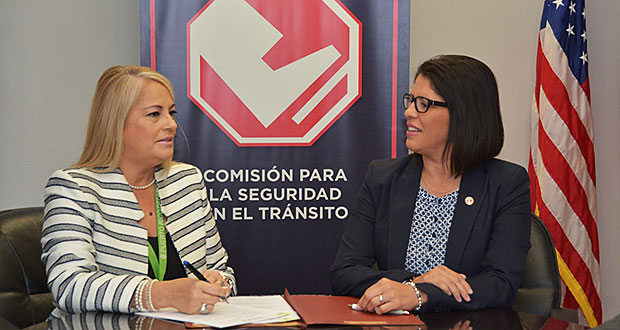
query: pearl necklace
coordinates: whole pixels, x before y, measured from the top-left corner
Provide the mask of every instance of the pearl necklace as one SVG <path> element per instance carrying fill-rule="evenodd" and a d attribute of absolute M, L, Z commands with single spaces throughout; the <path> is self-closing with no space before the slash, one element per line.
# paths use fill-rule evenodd
<path fill-rule="evenodd" d="M 155 178 L 153 178 L 153 179 L 149 184 L 142 186 L 136 186 L 129 184 L 129 186 L 133 189 L 139 190 L 143 190 L 148 188 L 154 184 L 155 182 Z"/>

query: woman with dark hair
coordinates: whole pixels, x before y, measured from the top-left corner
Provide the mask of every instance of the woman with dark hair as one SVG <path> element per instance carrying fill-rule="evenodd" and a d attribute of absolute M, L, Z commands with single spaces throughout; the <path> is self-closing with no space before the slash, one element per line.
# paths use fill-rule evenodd
<path fill-rule="evenodd" d="M 457 309 L 468 310 L 496 307 L 509 308 L 514 302 L 524 268 L 526 255 L 529 248 L 530 222 L 529 180 L 525 169 L 518 165 L 494 158 L 500 152 L 504 138 L 496 79 L 491 70 L 483 63 L 471 57 L 455 55 L 441 55 L 426 61 L 418 68 L 411 92 L 403 95 L 407 123 L 406 144 L 412 154 L 398 159 L 378 160 L 371 163 L 353 208 L 338 252 L 330 271 L 330 278 L 334 294 L 360 296 L 359 308 L 380 314 L 399 309 L 427 312 Z"/>

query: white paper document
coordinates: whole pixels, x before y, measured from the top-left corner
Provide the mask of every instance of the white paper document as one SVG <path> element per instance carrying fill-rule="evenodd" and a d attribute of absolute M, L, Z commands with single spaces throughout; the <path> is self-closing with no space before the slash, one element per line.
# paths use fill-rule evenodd
<path fill-rule="evenodd" d="M 272 323 L 299 320 L 299 316 L 288 304 L 281 295 L 272 295 L 270 296 L 237 296 L 228 298 L 229 304 L 221 302 L 216 304 L 214 310 L 205 315 L 199 314 L 192 315 L 174 311 L 142 312 L 137 314 L 150 317 L 164 319 L 187 322 L 221 328 L 234 326 L 251 323 Z"/>

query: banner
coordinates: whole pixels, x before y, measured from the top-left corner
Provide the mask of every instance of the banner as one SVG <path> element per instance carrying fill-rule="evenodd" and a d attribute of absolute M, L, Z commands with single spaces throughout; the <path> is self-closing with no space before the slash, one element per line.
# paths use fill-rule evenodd
<path fill-rule="evenodd" d="M 405 155 L 405 121 L 402 108 L 402 94 L 409 89 L 409 0 L 380 1 L 339 0 L 231 0 L 185 1 L 141 0 L 141 63 L 157 70 L 169 78 L 175 89 L 178 127 L 174 160 L 194 164 L 202 170 L 222 241 L 229 254 L 229 263 L 235 270 L 240 294 L 282 294 L 286 287 L 293 293 L 330 293 L 328 274 L 358 190 L 370 160 Z"/>

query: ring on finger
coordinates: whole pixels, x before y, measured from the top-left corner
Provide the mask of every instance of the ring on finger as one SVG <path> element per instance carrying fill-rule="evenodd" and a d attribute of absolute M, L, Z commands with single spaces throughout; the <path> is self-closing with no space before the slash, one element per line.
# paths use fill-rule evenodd
<path fill-rule="evenodd" d="M 205 303 L 203 303 L 200 308 L 199 310 L 200 314 L 208 314 L 209 312 L 209 306 Z"/>
<path fill-rule="evenodd" d="M 379 297 L 379 302 L 382 304 L 384 301 L 382 294 L 380 294 Z"/>

